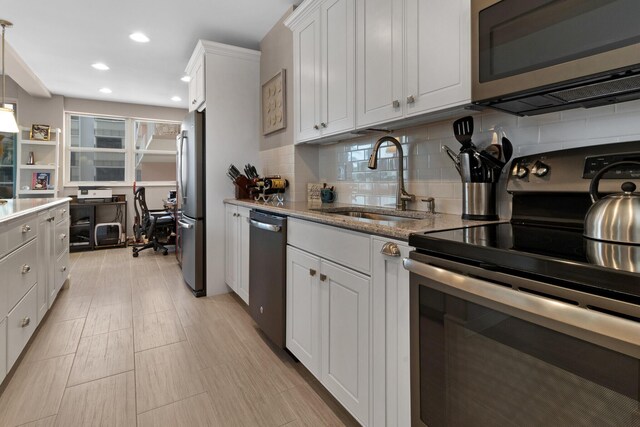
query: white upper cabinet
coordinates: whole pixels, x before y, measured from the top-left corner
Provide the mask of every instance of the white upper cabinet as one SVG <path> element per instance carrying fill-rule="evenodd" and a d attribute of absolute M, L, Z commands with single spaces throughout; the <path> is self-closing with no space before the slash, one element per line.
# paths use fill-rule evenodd
<path fill-rule="evenodd" d="M 430 112 L 434 112 L 470 102 L 470 0 L 357 0 L 357 88 L 356 95 L 357 127 L 363 127 Z"/>
<path fill-rule="evenodd" d="M 470 7 L 469 0 L 405 0 L 405 68 L 406 72 L 405 93 L 405 115 L 409 116 L 469 103 L 471 94 L 470 77 Z"/>
<path fill-rule="evenodd" d="M 356 20 L 357 24 L 356 108 L 357 114 L 357 127 L 379 123 L 401 118 L 403 114 L 402 104 L 403 86 L 403 0 L 357 0 Z"/>
<path fill-rule="evenodd" d="M 293 31 L 294 57 L 294 116 L 296 143 L 303 142 L 348 131 L 354 128 L 355 122 L 354 99 L 355 57 L 355 11 L 354 0 L 328 0 L 323 2 L 311 1 L 293 21 L 287 23 Z"/>
<path fill-rule="evenodd" d="M 205 102 L 205 60 L 204 51 L 195 53 L 188 65 L 186 70 L 187 74 L 190 78 L 189 83 L 189 112 L 196 110 L 200 111 Z"/>

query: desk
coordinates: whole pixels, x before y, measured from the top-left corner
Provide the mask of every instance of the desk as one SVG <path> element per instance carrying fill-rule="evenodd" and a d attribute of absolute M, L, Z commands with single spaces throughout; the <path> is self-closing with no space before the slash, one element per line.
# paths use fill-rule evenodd
<path fill-rule="evenodd" d="M 73 196 L 69 205 L 70 211 L 70 236 L 69 243 L 71 252 L 75 252 L 85 250 L 93 250 L 97 248 L 120 247 L 126 247 L 126 238 L 121 244 L 101 245 L 95 245 L 95 224 L 116 222 L 121 224 L 122 232 L 126 237 L 127 228 L 127 204 L 125 195 L 114 195 L 112 201 L 108 202 L 92 200 L 84 201 Z"/>

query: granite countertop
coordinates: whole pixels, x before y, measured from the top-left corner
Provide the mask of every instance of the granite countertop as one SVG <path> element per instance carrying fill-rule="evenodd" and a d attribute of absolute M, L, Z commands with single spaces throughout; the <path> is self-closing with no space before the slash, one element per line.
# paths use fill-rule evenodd
<path fill-rule="evenodd" d="M 291 217 L 303 219 L 376 235 L 407 241 L 411 233 L 461 228 L 489 223 L 494 223 L 500 221 L 478 221 L 462 220 L 460 215 L 445 214 L 443 213 L 427 214 L 417 211 L 405 211 L 405 213 L 423 218 L 410 219 L 399 221 L 384 221 L 361 218 L 357 218 L 326 212 L 328 210 L 358 210 L 377 211 L 383 214 L 393 209 L 370 206 L 342 204 L 338 203 L 324 204 L 317 202 L 290 202 L 286 201 L 282 203 L 272 202 L 268 203 L 255 201 L 248 199 L 225 199 L 225 203 L 277 213 Z"/>
<path fill-rule="evenodd" d="M 0 202 L 0 224 L 25 215 L 47 209 L 71 200 L 69 197 L 62 197 L 60 198 L 38 198 L 16 199 L 6 199 L 6 203 Z"/>

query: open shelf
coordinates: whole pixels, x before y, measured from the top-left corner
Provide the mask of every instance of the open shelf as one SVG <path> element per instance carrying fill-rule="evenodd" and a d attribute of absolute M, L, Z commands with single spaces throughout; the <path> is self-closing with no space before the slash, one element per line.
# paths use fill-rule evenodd
<path fill-rule="evenodd" d="M 35 164 L 37 165 L 20 165 L 21 170 L 22 169 L 39 170 L 52 170 L 56 169 L 56 165 L 39 165 Z"/>

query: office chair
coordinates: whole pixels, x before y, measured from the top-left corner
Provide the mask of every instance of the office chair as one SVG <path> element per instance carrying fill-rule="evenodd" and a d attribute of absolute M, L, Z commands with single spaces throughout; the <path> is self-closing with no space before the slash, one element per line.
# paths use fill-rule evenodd
<path fill-rule="evenodd" d="M 167 245 L 172 232 L 175 232 L 175 220 L 168 212 L 148 209 L 146 202 L 144 187 L 138 187 L 134 193 L 134 207 L 139 223 L 134 224 L 134 231 L 137 241 L 144 235 L 148 241 L 146 244 L 140 245 L 133 248 L 133 257 L 138 257 L 138 252 L 152 247 L 154 251 L 162 250 L 163 255 L 167 256 L 168 250 L 165 245 Z"/>

